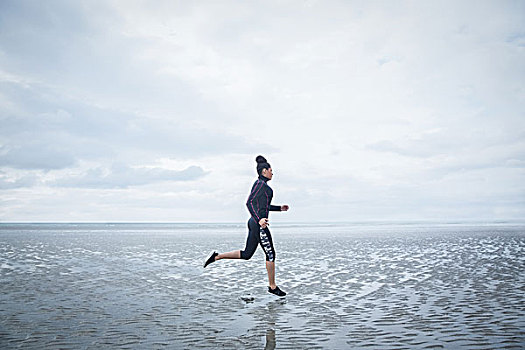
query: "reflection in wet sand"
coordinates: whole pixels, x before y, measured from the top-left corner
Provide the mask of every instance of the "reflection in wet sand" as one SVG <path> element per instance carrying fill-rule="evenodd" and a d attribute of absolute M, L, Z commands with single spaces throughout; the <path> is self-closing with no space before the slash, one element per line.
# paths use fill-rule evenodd
<path fill-rule="evenodd" d="M 265 350 L 274 350 L 276 347 L 276 342 L 275 331 L 273 328 L 269 328 L 266 333 L 266 339 Z"/>
<path fill-rule="evenodd" d="M 286 299 L 282 298 L 268 303 L 268 317 L 266 326 L 267 328 L 266 335 L 266 339 L 265 350 L 272 350 L 276 348 L 276 334 L 275 330 L 276 326 L 276 317 L 278 313 L 282 306 L 286 303 Z M 275 298 L 272 295 L 271 298 Z"/>
<path fill-rule="evenodd" d="M 275 329 L 273 328 L 268 328 L 268 330 L 266 330 L 266 345 L 264 346 L 264 350 L 271 350 L 275 349 L 275 346 L 277 343 L 275 339 Z"/>
<path fill-rule="evenodd" d="M 525 343 L 524 266 L 525 230 L 523 226 L 481 226 L 449 225 L 426 227 L 414 226 L 376 227 L 333 225 L 304 227 L 298 226 L 274 227 L 274 243 L 278 252 L 277 281 L 289 295 L 281 300 L 266 292 L 267 280 L 263 253 L 259 250 L 251 261 L 221 261 L 203 270 L 203 259 L 212 248 L 224 251 L 244 243 L 244 226 L 104 226 L 0 226 L 0 348 L 48 349 L 113 347 L 120 348 L 263 348 L 268 349 L 323 348 L 344 349 L 348 348 L 399 349 L 427 348 L 518 349 Z"/>

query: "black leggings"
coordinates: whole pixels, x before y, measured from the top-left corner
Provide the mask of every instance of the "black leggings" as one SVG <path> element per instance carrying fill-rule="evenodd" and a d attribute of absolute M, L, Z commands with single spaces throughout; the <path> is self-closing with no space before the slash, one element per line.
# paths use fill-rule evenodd
<path fill-rule="evenodd" d="M 246 243 L 245 249 L 240 252 L 242 259 L 248 260 L 252 257 L 257 247 L 259 243 L 264 250 L 266 257 L 266 261 L 275 261 L 275 251 L 270 231 L 267 227 L 263 229 L 253 218 L 250 218 L 248 222 L 248 227 L 249 231 Z"/>

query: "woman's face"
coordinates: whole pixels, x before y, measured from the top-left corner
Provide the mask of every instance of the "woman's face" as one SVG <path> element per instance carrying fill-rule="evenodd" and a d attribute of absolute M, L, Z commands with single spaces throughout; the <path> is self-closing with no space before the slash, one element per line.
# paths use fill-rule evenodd
<path fill-rule="evenodd" d="M 270 180 L 272 179 L 273 175 L 272 168 L 268 168 L 267 170 L 266 168 L 262 170 L 262 175 L 269 179 Z"/>

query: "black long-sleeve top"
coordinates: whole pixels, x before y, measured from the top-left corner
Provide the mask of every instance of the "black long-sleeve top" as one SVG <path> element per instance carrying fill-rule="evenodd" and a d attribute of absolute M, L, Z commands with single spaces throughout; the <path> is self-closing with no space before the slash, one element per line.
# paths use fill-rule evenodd
<path fill-rule="evenodd" d="M 258 224 L 261 218 L 268 218 L 269 211 L 281 211 L 281 206 L 271 205 L 271 201 L 273 197 L 273 191 L 267 183 L 268 179 L 261 174 L 252 187 L 251 192 L 246 203 L 248 209 L 251 215 Z"/>

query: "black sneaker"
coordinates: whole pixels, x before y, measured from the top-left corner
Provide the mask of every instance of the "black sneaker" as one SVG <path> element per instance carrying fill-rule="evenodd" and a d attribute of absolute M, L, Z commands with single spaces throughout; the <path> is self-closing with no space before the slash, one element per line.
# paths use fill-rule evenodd
<path fill-rule="evenodd" d="M 286 293 L 281 290 L 280 289 L 277 285 L 275 289 L 273 289 L 270 287 L 268 287 L 268 292 L 276 295 L 280 297 L 286 296 Z"/>
<path fill-rule="evenodd" d="M 215 257 L 219 254 L 218 253 L 214 251 L 212 254 L 207 260 L 204 265 L 204 268 L 210 264 L 215 261 Z"/>

